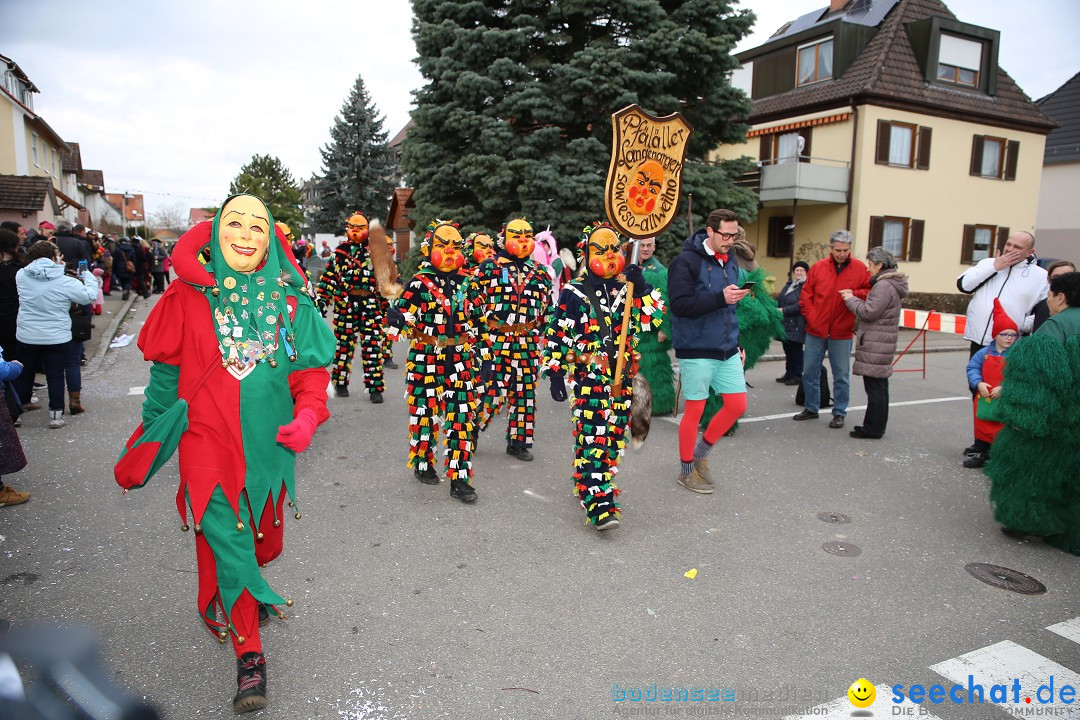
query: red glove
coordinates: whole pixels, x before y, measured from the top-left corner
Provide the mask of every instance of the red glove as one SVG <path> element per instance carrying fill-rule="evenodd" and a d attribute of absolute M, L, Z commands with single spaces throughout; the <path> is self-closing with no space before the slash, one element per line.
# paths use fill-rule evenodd
<path fill-rule="evenodd" d="M 277 442 L 297 453 L 303 452 L 309 447 L 318 423 L 316 415 L 311 409 L 305 408 L 300 411 L 291 423 L 279 427 L 276 438 Z"/>

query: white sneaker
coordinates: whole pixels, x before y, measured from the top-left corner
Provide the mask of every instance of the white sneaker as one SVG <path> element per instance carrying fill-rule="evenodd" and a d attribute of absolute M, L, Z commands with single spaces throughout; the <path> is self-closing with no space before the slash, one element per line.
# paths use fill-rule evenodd
<path fill-rule="evenodd" d="M 63 417 L 63 410 L 59 411 L 50 411 L 50 420 L 48 426 L 49 429 L 58 429 L 64 427 L 66 423 Z"/>

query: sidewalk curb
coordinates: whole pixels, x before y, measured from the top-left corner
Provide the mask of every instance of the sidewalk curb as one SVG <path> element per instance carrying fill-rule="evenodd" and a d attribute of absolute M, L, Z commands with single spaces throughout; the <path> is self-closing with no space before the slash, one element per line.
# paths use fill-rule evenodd
<path fill-rule="evenodd" d="M 108 327 L 106 328 L 96 353 L 85 369 L 88 374 L 96 373 L 106 354 L 117 330 L 120 324 L 124 319 L 130 310 L 137 295 L 133 292 L 123 304 L 120 309 L 112 319 Z"/>

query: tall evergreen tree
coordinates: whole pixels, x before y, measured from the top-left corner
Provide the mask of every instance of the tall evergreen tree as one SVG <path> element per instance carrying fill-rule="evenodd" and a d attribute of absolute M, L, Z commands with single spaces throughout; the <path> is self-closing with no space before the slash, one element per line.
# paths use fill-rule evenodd
<path fill-rule="evenodd" d="M 741 141 L 750 107 L 745 94 L 730 85 L 730 72 L 739 65 L 730 52 L 754 22 L 750 10 L 734 11 L 733 0 L 486 0 L 452 3 L 439 0 L 413 0 L 413 31 L 420 70 L 428 82 L 416 94 L 415 121 L 403 146 L 402 163 L 410 184 L 415 187 L 413 217 L 421 224 L 435 217 L 452 217 L 468 229 L 498 230 L 506 220 L 521 212 L 538 226 L 550 225 L 564 246 L 574 242 L 585 224 L 604 216 L 603 190 L 612 146 L 610 114 L 634 102 L 658 116 L 680 111 L 694 128 L 683 179 L 683 195 L 694 193 L 695 227 L 700 228 L 703 215 L 720 206 L 731 207 L 749 220 L 756 216 L 756 197 L 732 183 L 746 163 L 706 163 L 707 152 L 721 143 Z M 679 219 L 657 243 L 662 257 L 673 253 L 688 231 L 684 203 Z"/>
<path fill-rule="evenodd" d="M 369 219 L 384 219 L 388 211 L 394 180 L 395 161 L 387 143 L 387 134 L 383 128 L 383 120 L 366 91 L 362 76 L 358 76 L 331 129 L 331 142 L 321 150 L 323 161 L 322 175 L 315 181 L 320 206 L 314 216 L 313 224 L 317 232 L 342 232 L 345 219 L 353 212 L 360 211 L 368 214 Z"/>
<path fill-rule="evenodd" d="M 283 222 L 293 228 L 298 228 L 303 219 L 303 197 L 300 189 L 290 172 L 277 157 L 255 154 L 250 162 L 243 166 L 230 185 L 229 194 L 249 193 L 258 197 L 266 203 L 275 220 Z"/>

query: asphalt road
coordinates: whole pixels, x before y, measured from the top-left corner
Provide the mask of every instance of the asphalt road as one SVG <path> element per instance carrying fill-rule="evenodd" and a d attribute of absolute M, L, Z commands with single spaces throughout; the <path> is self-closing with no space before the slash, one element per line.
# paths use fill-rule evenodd
<path fill-rule="evenodd" d="M 826 421 L 794 423 L 793 389 L 773 383 L 781 365 L 767 361 L 750 371 L 749 419 L 710 456 L 719 489 L 708 497 L 677 487 L 677 426 L 657 418 L 644 449 L 629 452 L 622 465 L 624 523 L 612 533 L 593 532 L 571 494 L 569 410 L 541 393 L 534 463 L 519 462 L 505 455 L 501 429 L 484 434 L 475 461 L 478 502 L 468 507 L 450 499 L 447 482 L 435 488 L 417 483 L 406 468 L 407 428 L 402 370 L 391 372 L 385 405 L 373 406 L 362 391 L 330 401 L 332 416 L 298 464 L 302 521 L 288 519 L 285 552 L 266 572 L 273 588 L 297 601 L 285 623 L 274 621 L 263 633 L 269 668 L 270 705 L 261 718 L 514 719 L 673 716 L 782 717 L 841 697 L 858 677 L 887 685 L 944 682 L 929 666 L 996 643 L 1015 642 L 1080 673 L 1080 644 L 1044 628 L 1080 616 L 1079 560 L 1034 540 L 1013 540 L 1000 533 L 987 504 L 988 484 L 981 472 L 962 468 L 960 450 L 970 442 L 970 404 L 963 400 L 965 352 L 928 354 L 926 379 L 909 372 L 893 377 L 889 434 L 879 441 L 854 440 L 846 433 L 863 415 L 852 409 L 846 430 L 831 430 Z M 229 717 L 236 679 L 232 650 L 213 641 L 196 620 L 193 542 L 175 512 L 176 469 L 173 461 L 144 489 L 121 496 L 110 468 L 137 419 L 149 368 L 133 345 L 110 351 L 86 373 L 83 397 L 89 412 L 50 432 L 44 412 L 27 413 L 21 433 L 31 466 L 6 480 L 34 495 L 27 505 L 0 509 L 0 616 L 16 623 L 76 623 L 98 631 L 107 664 L 126 688 L 156 704 L 167 718 Z M 1048 587 L 1044 595 L 1021 595 L 978 582 L 963 569 L 970 562 L 989 562 L 1030 574 Z M 619 692 L 648 691 L 653 686 L 725 689 L 720 702 L 615 702 Z M 1010 717 L 997 707 L 943 704 L 930 709 L 943 719 Z M 136 334 L 151 302 L 138 301 L 117 331 Z M 829 554 L 822 546 L 835 540 L 855 544 L 862 553 L 851 558 Z M 821 512 L 846 514 L 849 524 L 823 523 Z M 864 404 L 860 379 L 854 379 L 852 406 Z M 817 716 L 849 717 L 852 705 Z"/>

